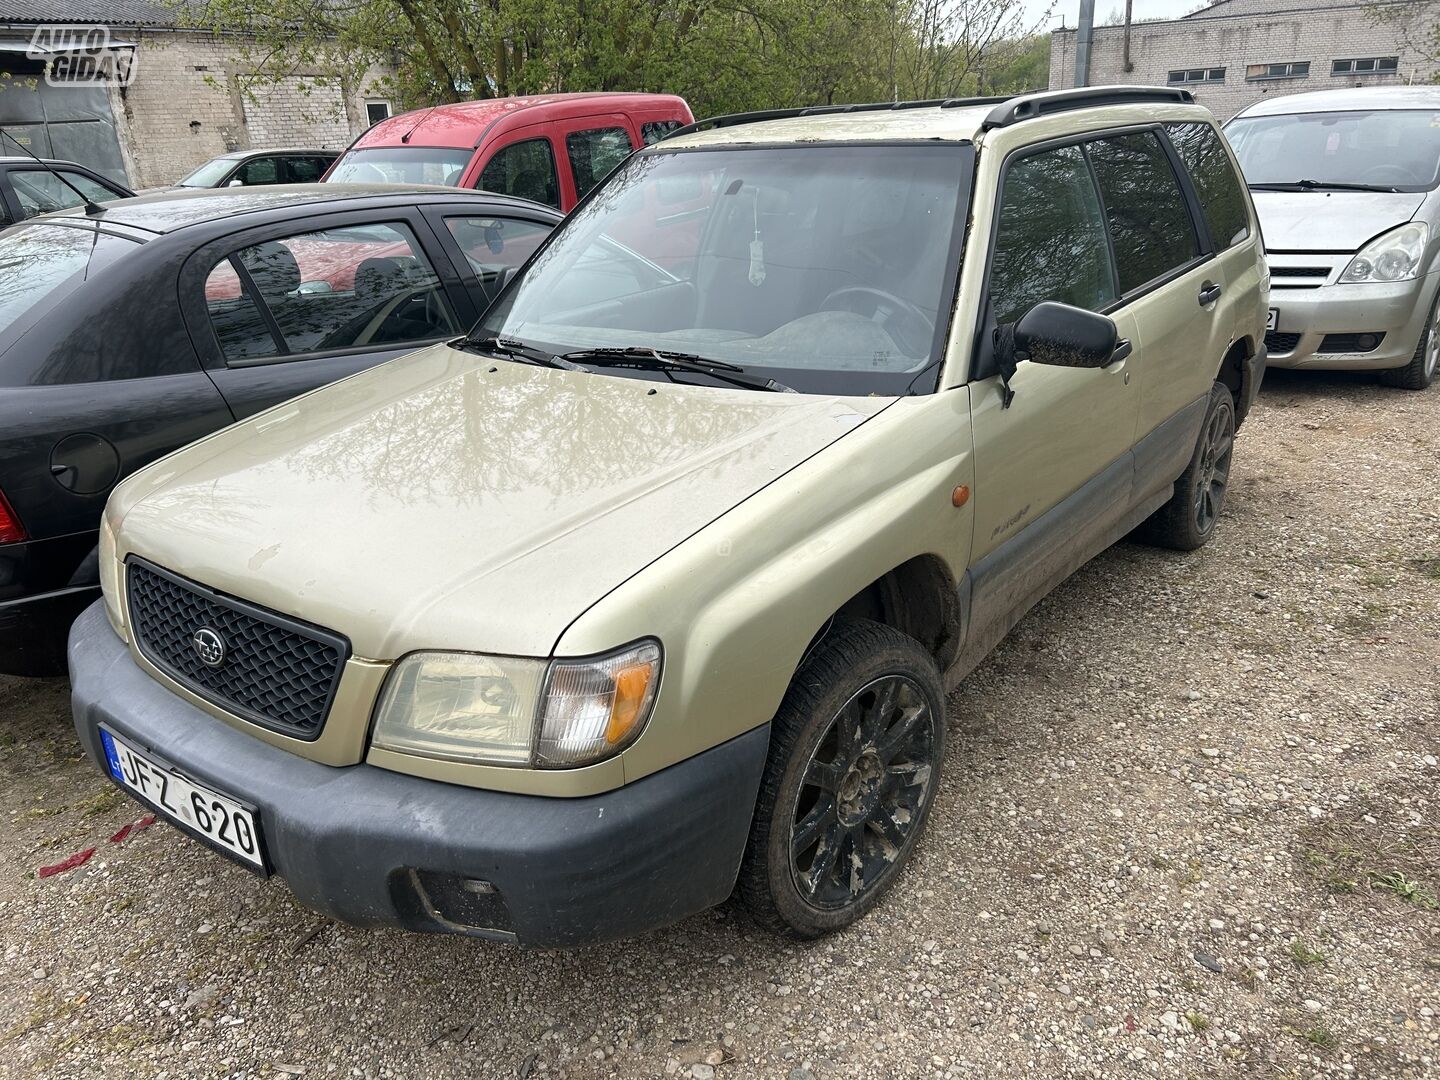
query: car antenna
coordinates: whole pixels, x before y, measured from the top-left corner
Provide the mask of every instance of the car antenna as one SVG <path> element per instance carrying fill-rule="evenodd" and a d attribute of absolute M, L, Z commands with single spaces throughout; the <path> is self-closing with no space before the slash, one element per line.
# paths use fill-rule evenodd
<path fill-rule="evenodd" d="M 0 128 L 0 135 L 8 138 L 28 156 L 63 184 L 70 189 L 80 198 L 87 216 L 102 213 L 104 209 L 83 194 L 79 188 L 64 177 L 62 173 L 47 162 L 41 159 L 7 130 Z"/>

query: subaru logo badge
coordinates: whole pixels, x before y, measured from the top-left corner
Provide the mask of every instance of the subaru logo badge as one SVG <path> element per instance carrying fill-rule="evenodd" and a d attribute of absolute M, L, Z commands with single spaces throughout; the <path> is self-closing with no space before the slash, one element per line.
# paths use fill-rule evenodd
<path fill-rule="evenodd" d="M 218 668 L 224 663 L 227 651 L 226 642 L 217 631 L 207 626 L 196 629 L 191 639 L 191 646 L 201 661 L 210 668 Z"/>

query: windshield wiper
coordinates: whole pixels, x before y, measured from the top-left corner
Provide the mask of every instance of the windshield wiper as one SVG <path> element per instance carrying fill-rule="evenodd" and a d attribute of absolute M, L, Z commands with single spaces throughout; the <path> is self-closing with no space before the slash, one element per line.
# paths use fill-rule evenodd
<path fill-rule="evenodd" d="M 725 362 L 705 358 L 694 354 L 636 346 L 626 347 L 600 347 L 571 351 L 558 358 L 570 361 L 585 361 L 595 366 L 628 367 L 669 372 L 681 371 L 705 375 L 742 388 L 779 392 L 796 393 L 794 389 L 771 378 L 748 374 L 743 367 Z"/>
<path fill-rule="evenodd" d="M 1275 191 L 1332 190 L 1389 193 L 1397 193 L 1399 189 L 1388 186 L 1317 181 L 1310 179 L 1301 179 L 1292 182 L 1278 183 L 1252 183 L 1248 185 L 1250 190 Z"/>
<path fill-rule="evenodd" d="M 452 343 L 458 347 L 476 350 L 503 358 L 512 359 L 535 365 L 574 371 L 589 371 L 589 369 L 572 361 L 566 357 L 553 354 L 513 339 L 489 336 L 477 339 L 466 337 Z"/>

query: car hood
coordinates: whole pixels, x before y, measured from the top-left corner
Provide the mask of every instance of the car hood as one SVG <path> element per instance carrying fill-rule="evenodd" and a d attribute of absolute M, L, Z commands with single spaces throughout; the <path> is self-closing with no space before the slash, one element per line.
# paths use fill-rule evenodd
<path fill-rule="evenodd" d="M 547 656 L 567 625 L 603 595 L 742 500 L 882 410 L 892 398 L 845 399 L 681 385 L 492 361 L 439 344 L 254 416 L 156 463 L 117 488 L 107 515 L 118 528 L 118 552 L 137 554 L 215 588 L 343 633 L 359 657 L 389 659 L 427 647 Z"/>
<path fill-rule="evenodd" d="M 1409 221 L 1424 202 L 1427 193 L 1326 192 L 1322 191 L 1283 192 L 1251 191 L 1267 250 L 1275 251 L 1355 251 L 1380 233 Z"/>

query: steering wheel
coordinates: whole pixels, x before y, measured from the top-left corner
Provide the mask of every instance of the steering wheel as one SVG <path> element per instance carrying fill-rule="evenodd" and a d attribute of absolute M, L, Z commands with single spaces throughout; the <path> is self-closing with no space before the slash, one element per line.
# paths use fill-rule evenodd
<path fill-rule="evenodd" d="M 935 330 L 934 321 L 918 306 L 891 293 L 869 286 L 846 286 L 833 291 L 820 303 L 819 310 L 843 310 L 870 316 L 908 357 L 923 357 L 929 354 Z M 866 301 L 867 311 L 857 310 L 857 301 Z"/>
<path fill-rule="evenodd" d="M 1403 166 L 1391 163 L 1382 163 L 1366 170 L 1361 176 L 1361 182 L 1381 184 L 1415 184 L 1419 182 L 1411 171 Z"/>

